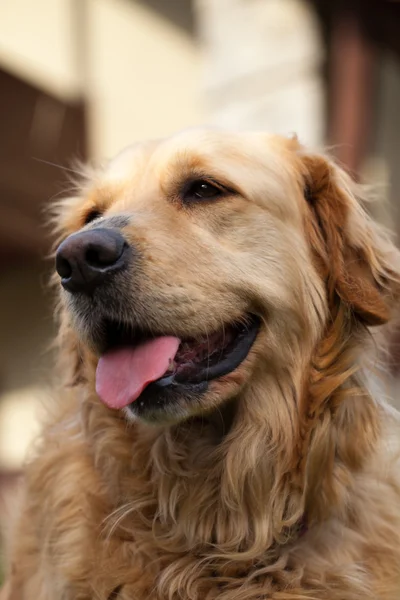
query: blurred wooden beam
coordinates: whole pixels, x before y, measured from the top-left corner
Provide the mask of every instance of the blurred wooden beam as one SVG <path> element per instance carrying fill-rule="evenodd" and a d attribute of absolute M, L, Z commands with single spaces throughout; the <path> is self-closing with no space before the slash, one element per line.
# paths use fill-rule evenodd
<path fill-rule="evenodd" d="M 0 127 L 1 133 L 0 156 L 0 258 L 25 255 L 27 257 L 40 255 L 47 250 L 45 230 L 39 225 L 44 222 L 43 209 L 53 196 L 62 193 L 63 188 L 68 188 L 66 173 L 63 168 L 69 169 L 71 160 L 75 158 L 86 159 L 86 144 L 85 107 L 83 102 L 68 103 L 56 98 L 0 69 Z"/>
<path fill-rule="evenodd" d="M 329 139 L 334 148 L 334 153 L 338 158 L 353 174 L 357 174 L 368 148 L 373 120 L 372 115 L 374 92 L 373 88 L 376 59 L 376 51 L 373 45 L 365 35 L 357 15 L 351 11 L 343 10 L 334 15 L 331 34 L 330 71 L 330 79 L 329 86 L 331 111 L 329 129 Z"/>

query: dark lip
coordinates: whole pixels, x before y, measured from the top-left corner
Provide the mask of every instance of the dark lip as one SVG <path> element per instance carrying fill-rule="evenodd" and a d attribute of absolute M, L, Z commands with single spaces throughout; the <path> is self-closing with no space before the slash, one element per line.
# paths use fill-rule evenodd
<path fill-rule="evenodd" d="M 183 400 L 192 404 L 196 404 L 207 390 L 210 383 L 236 370 L 246 359 L 258 335 L 261 325 L 261 319 L 253 314 L 249 314 L 238 322 L 230 325 L 224 324 L 236 333 L 228 344 L 222 349 L 220 354 L 212 353 L 211 360 L 205 359 L 196 365 L 195 369 L 191 368 L 182 370 L 178 368 L 172 372 L 168 372 L 162 377 L 148 384 L 137 399 L 127 406 L 134 415 L 149 419 L 149 414 L 156 415 L 174 413 L 174 407 L 179 408 Z M 152 331 L 151 335 L 137 327 L 130 327 L 117 321 L 104 319 L 101 328 L 102 334 L 96 344 L 96 352 L 100 355 L 117 347 L 139 343 L 151 337 L 174 335 L 167 331 L 159 332 Z"/>
<path fill-rule="evenodd" d="M 257 336 L 260 325 L 260 320 L 251 314 L 247 323 L 244 325 L 237 326 L 237 334 L 230 346 L 223 353 L 222 357 L 215 364 L 209 365 L 204 365 L 188 376 L 178 372 L 167 375 L 153 382 L 160 387 L 164 387 L 175 384 L 198 384 L 216 379 L 228 374 L 236 369 L 246 358 Z"/>
<path fill-rule="evenodd" d="M 137 416 L 156 423 L 164 418 L 159 416 L 171 413 L 173 421 L 180 412 L 182 400 L 189 404 L 196 405 L 207 390 L 210 382 L 236 370 L 246 358 L 259 333 L 261 322 L 259 318 L 253 315 L 249 315 L 248 322 L 237 335 L 234 342 L 222 359 L 218 363 L 207 369 L 200 369 L 195 376 L 182 378 L 176 373 L 169 374 L 149 384 L 143 391 L 139 398 L 127 406 L 130 412 Z"/>

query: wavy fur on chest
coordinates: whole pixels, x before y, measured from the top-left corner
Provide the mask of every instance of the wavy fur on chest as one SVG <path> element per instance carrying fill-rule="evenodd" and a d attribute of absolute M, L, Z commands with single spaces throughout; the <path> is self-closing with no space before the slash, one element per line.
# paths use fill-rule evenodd
<path fill-rule="evenodd" d="M 287 417 L 284 440 L 275 436 L 270 420 L 253 411 L 254 422 L 244 422 L 239 412 L 222 442 L 220 424 L 198 421 L 164 431 L 141 430 L 140 426 L 127 427 L 124 421 L 110 423 L 110 416 L 94 399 L 86 398 L 78 413 L 71 410 L 49 430 L 39 459 L 28 472 L 29 496 L 15 541 L 15 555 L 25 557 L 16 567 L 16 579 L 29 580 L 29 598 L 107 598 L 118 587 L 120 598 L 217 598 L 221 600 L 260 598 L 349 598 L 397 598 L 399 589 L 400 495 L 397 458 L 390 443 L 390 416 L 366 394 L 361 397 L 352 391 L 337 409 L 330 402 L 318 416 L 309 435 L 302 437 Z M 253 405 L 282 401 L 283 388 L 266 379 L 264 385 L 249 387 L 245 400 Z M 298 444 L 308 446 L 306 462 L 296 461 Z M 306 514 L 307 531 L 299 533 L 297 525 Z M 288 388 L 285 403 L 297 402 Z"/>

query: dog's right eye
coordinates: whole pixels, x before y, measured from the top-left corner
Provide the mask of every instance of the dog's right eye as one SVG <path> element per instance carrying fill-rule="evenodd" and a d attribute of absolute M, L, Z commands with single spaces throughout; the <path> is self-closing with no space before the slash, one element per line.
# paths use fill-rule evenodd
<path fill-rule="evenodd" d="M 87 213 L 84 219 L 84 225 L 86 225 L 98 218 L 100 218 L 102 214 L 98 209 L 94 208 Z"/>
<path fill-rule="evenodd" d="M 205 200 L 213 200 L 222 196 L 223 196 L 226 191 L 224 187 L 219 184 L 203 179 L 199 180 L 196 180 L 189 183 L 184 190 L 182 194 L 183 201 L 187 202 Z"/>

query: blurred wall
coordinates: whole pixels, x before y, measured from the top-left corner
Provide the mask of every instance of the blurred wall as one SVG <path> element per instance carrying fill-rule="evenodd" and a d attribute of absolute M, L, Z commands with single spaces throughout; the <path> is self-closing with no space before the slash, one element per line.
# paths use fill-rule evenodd
<path fill-rule="evenodd" d="M 116 153 L 129 143 L 151 137 L 161 137 L 179 129 L 199 124 L 202 120 L 203 114 L 199 80 L 200 68 L 200 52 L 193 37 L 171 20 L 142 4 L 120 0 L 88 0 L 86 15 L 87 47 L 87 70 L 85 76 L 85 94 L 88 100 L 90 147 L 91 153 L 97 157 Z M 186 2 L 186 9 L 190 11 L 190 2 Z"/>
<path fill-rule="evenodd" d="M 324 59 L 324 48 L 320 34 L 320 25 L 312 6 L 304 0 L 196 0 L 200 39 L 204 57 L 203 83 L 209 119 L 219 125 L 244 129 L 261 129 L 286 135 L 296 132 L 302 141 L 318 147 L 324 140 L 325 126 L 324 101 L 325 91 L 321 67 Z"/>
<path fill-rule="evenodd" d="M 80 63 L 76 48 L 78 34 L 75 21 L 77 2 L 73 0 L 11 0 L 0 2 L 0 64 L 4 69 L 50 93 L 65 99 L 75 99 L 81 94 Z"/>
<path fill-rule="evenodd" d="M 199 93 L 200 52 L 192 35 L 168 14 L 168 2 L 164 2 L 164 13 L 156 11 L 157 5 L 125 0 L 14 0 L 0 3 L 0 65 L 20 77 L 61 98 L 71 100 L 83 98 L 87 101 L 87 109 L 89 154 L 97 158 L 112 155 L 128 144 L 143 138 L 165 135 L 179 129 L 201 123 L 203 115 L 201 97 Z M 181 3 L 181 11 L 191 11 L 190 1 Z"/>

